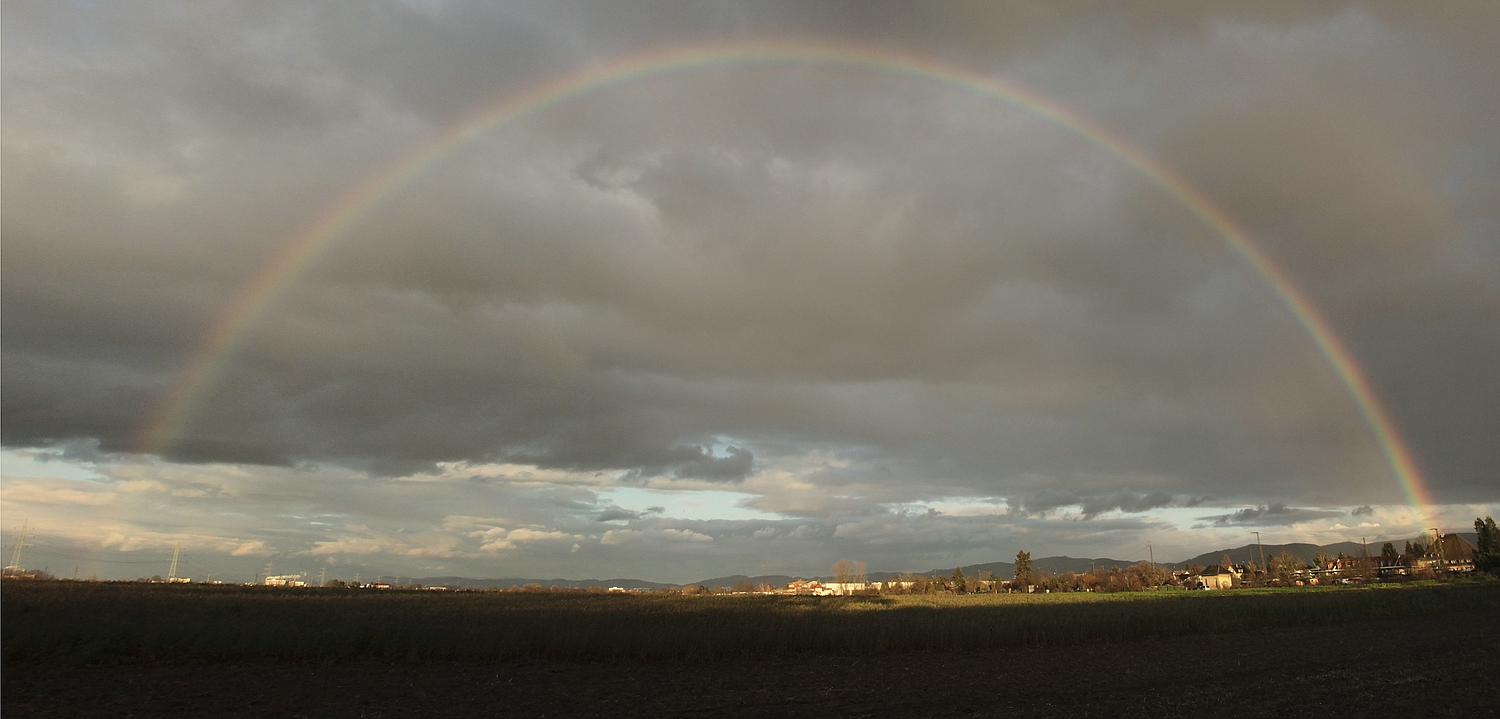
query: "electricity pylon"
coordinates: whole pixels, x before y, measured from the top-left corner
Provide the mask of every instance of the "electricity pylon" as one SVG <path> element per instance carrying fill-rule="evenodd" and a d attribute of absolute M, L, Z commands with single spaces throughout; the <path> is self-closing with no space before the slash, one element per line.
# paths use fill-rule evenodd
<path fill-rule="evenodd" d="M 28 546 L 25 541 L 29 528 L 28 524 L 29 520 L 24 520 L 13 554 L 11 563 L 8 568 L 21 569 L 21 561 L 23 547 Z"/>
<path fill-rule="evenodd" d="M 169 570 L 169 582 L 175 579 L 180 555 L 180 540 L 174 547 L 174 553 L 173 553 Z"/>

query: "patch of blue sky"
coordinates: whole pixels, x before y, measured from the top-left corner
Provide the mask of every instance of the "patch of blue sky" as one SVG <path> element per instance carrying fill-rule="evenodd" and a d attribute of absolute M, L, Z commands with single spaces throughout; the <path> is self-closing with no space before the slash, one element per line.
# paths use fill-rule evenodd
<path fill-rule="evenodd" d="M 926 512 L 932 509 L 942 514 L 957 515 L 971 515 L 1004 513 L 1008 509 L 1004 501 L 996 498 L 976 497 L 944 497 L 889 506 L 892 510 L 914 512 Z"/>
<path fill-rule="evenodd" d="M 660 507 L 664 510 L 660 514 L 666 518 L 697 520 L 747 520 L 760 519 L 779 520 L 785 517 L 745 506 L 744 501 L 756 495 L 741 492 L 710 490 L 666 490 L 638 487 L 618 487 L 598 493 L 603 500 L 627 510 L 643 512 L 652 507 Z"/>
<path fill-rule="evenodd" d="M 0 475 L 15 477 L 50 478 L 91 481 L 100 481 L 108 478 L 94 469 L 91 463 L 62 459 L 55 456 L 28 450 L 0 449 Z"/>

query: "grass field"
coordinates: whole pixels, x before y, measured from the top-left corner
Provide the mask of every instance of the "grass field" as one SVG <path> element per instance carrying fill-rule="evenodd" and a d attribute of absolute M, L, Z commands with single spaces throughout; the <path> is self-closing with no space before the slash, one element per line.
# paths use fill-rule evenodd
<path fill-rule="evenodd" d="M 1500 607 L 1500 581 L 1351 588 L 1158 593 L 873 597 L 692 596 L 547 593 L 442 593 L 183 585 L 16 581 L 3 584 L 0 629 L 5 663 L 224 663 L 254 661 L 307 663 L 550 660 L 698 660 L 814 654 L 855 655 L 886 651 L 933 651 L 1124 642 L 1140 638 L 1253 631 Z"/>

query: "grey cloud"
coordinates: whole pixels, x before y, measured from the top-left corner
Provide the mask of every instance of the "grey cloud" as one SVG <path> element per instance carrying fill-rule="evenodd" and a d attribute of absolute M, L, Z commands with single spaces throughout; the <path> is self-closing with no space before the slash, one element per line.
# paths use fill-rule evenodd
<path fill-rule="evenodd" d="M 681 477 L 725 481 L 742 479 L 753 471 L 754 456 L 749 450 L 738 447 L 728 447 L 722 457 L 712 454 L 710 448 L 703 447 L 699 456 L 681 463 L 675 473 Z"/>
<path fill-rule="evenodd" d="M 1373 508 L 1369 505 L 1363 505 L 1352 510 L 1350 514 L 1354 517 L 1369 516 L 1373 516 L 1374 512 Z"/>
<path fill-rule="evenodd" d="M 1340 516 L 1342 512 L 1291 507 L 1278 503 L 1242 509 L 1230 514 L 1200 517 L 1203 520 L 1212 520 L 1212 524 L 1221 526 L 1228 525 L 1270 526 L 1289 525 L 1324 518 Z"/>
<path fill-rule="evenodd" d="M 38 452 L 35 456 L 36 461 L 42 462 L 61 461 L 92 463 L 115 459 L 116 457 L 100 451 L 98 439 L 89 438 L 62 442 L 53 444 L 45 451 Z"/>
<path fill-rule="evenodd" d="M 830 489 L 820 488 L 816 490 L 799 489 L 793 490 L 765 490 L 743 501 L 742 506 L 786 516 L 822 519 L 831 516 L 857 516 L 884 512 L 881 503 L 871 498 L 838 493 Z"/>
<path fill-rule="evenodd" d="M 853 527 L 899 504 L 950 497 L 1008 497 L 1019 521 L 1072 505 L 1099 524 L 1206 497 L 1263 514 L 1222 516 L 1224 525 L 1283 520 L 1272 500 L 1313 508 L 1401 502 L 1402 493 L 1352 399 L 1283 304 L 1233 249 L 1134 168 L 1053 123 L 967 90 L 862 69 L 771 65 L 701 67 L 608 86 L 493 129 L 390 193 L 262 311 L 201 388 L 160 461 L 326 468 L 381 481 L 455 462 L 497 462 L 736 491 L 765 480 L 740 506 Z M 1496 9 L 1476 4 L 1417 13 L 1379 4 L 1266 7 L 1187 3 L 1131 10 L 1128 24 L 1097 20 L 1089 7 L 860 5 L 724 2 L 681 3 L 671 13 L 569 2 L 325 6 L 144 3 L 89 12 L 49 3 L 6 5 L 4 145 L 0 438 L 6 446 L 130 453 L 237 292 L 290 238 L 362 181 L 487 105 L 543 81 L 638 51 L 711 38 L 818 33 L 890 47 L 1017 79 L 1096 120 L 1184 178 L 1243 227 L 1343 336 L 1442 501 L 1492 502 L 1500 436 L 1500 250 L 1494 240 L 1500 178 L 1497 78 Z M 527 524 L 584 532 L 607 505 L 527 497 Z"/>
<path fill-rule="evenodd" d="M 1100 514 L 1117 509 L 1127 513 L 1139 513 L 1167 506 L 1173 501 L 1172 494 L 1161 491 L 1154 491 L 1146 494 L 1137 494 L 1126 492 L 1107 497 L 1090 498 L 1084 501 L 1082 507 L 1084 517 L 1090 519 Z"/>
<path fill-rule="evenodd" d="M 711 446 L 663 446 L 629 428 L 615 426 L 591 428 L 579 435 L 565 436 L 562 441 L 545 450 L 521 449 L 505 454 L 508 460 L 531 463 L 546 467 L 559 467 L 577 470 L 612 469 L 626 469 L 626 477 L 638 479 L 663 474 L 671 474 L 677 477 L 729 482 L 741 480 L 753 471 L 754 455 L 749 449 L 733 446 L 726 447 L 722 456 L 715 454 Z"/>
<path fill-rule="evenodd" d="M 1050 489 L 1028 495 L 1019 501 L 1011 500 L 1011 506 L 1024 512 L 1035 514 L 1048 512 L 1063 507 L 1081 504 L 1082 500 L 1077 493 L 1063 490 Z"/>
<path fill-rule="evenodd" d="M 1088 494 L 1056 489 L 1045 489 L 1008 500 L 1010 506 L 1015 510 L 1028 514 L 1044 514 L 1063 507 L 1078 506 L 1084 519 L 1093 519 L 1102 514 L 1117 510 L 1127 513 L 1140 513 L 1171 505 L 1174 497 L 1171 493 L 1159 490 L 1142 494 L 1129 491 L 1121 491 L 1102 494 Z"/>
<path fill-rule="evenodd" d="M 639 519 L 654 515 L 659 515 L 666 511 L 664 507 L 657 506 L 649 507 L 644 510 L 631 510 L 611 505 L 592 520 L 596 522 L 626 521 Z"/>

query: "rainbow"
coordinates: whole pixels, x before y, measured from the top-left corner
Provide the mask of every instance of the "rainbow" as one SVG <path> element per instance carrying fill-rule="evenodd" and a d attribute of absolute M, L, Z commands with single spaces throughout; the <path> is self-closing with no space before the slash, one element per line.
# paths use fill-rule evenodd
<path fill-rule="evenodd" d="M 1088 118 L 1019 84 L 939 61 L 881 48 L 829 40 L 758 40 L 677 47 L 624 57 L 547 81 L 478 110 L 358 184 L 296 232 L 218 314 L 193 357 L 178 376 L 140 434 L 136 447 L 144 453 L 158 453 L 169 446 L 193 411 L 198 396 L 225 365 L 273 300 L 385 199 L 444 160 L 455 149 L 493 129 L 588 93 L 627 82 L 675 72 L 731 65 L 818 65 L 862 68 L 942 83 L 1006 102 L 1074 132 L 1138 170 L 1220 235 L 1268 284 L 1308 334 L 1353 399 L 1413 508 L 1422 516 L 1434 502 L 1413 456 L 1373 391 L 1357 360 L 1311 301 L 1290 278 L 1222 209 L 1168 168 Z"/>

